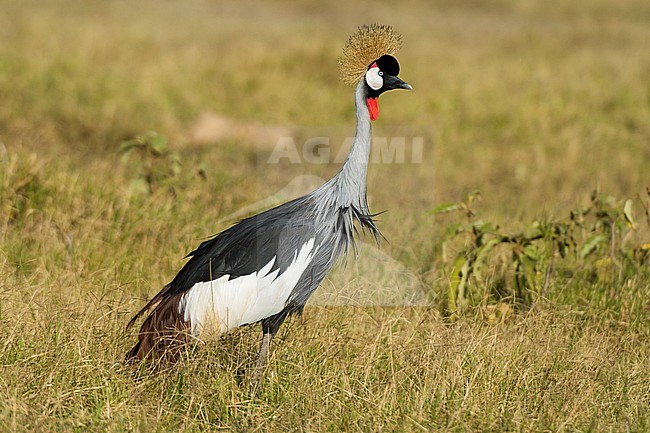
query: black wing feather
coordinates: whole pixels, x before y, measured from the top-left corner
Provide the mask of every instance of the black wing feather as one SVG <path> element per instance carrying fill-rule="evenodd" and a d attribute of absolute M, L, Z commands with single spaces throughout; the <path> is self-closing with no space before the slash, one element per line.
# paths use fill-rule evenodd
<path fill-rule="evenodd" d="M 243 220 L 202 243 L 185 257 L 190 258 L 172 280 L 138 312 L 128 324 L 127 329 L 145 312 L 161 301 L 169 297 L 183 293 L 192 288 L 197 283 L 210 281 L 225 275 L 236 277 L 253 273 L 259 270 L 275 257 L 272 271 L 279 268 L 281 273 L 290 265 L 295 252 L 305 241 L 314 236 L 315 229 L 310 218 L 302 218 L 304 211 L 313 208 L 307 197 L 302 197 Z"/>

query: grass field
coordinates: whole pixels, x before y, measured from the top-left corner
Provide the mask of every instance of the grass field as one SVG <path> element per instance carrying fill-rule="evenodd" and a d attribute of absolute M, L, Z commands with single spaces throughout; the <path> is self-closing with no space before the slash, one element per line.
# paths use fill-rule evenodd
<path fill-rule="evenodd" d="M 94 2 L 7 0 L 0 2 L 0 368 L 0 431 L 57 431 L 515 431 L 650 431 L 650 215 L 644 216 L 650 176 L 650 6 L 647 1 L 448 1 L 281 3 L 195 1 Z M 423 137 L 422 159 L 416 162 L 370 164 L 368 183 L 370 208 L 384 213 L 379 226 L 389 242 L 363 245 L 361 257 L 335 270 L 318 295 L 364 293 L 350 306 L 316 301 L 280 330 L 263 386 L 251 397 L 242 374 L 255 359 L 260 330 L 251 326 L 191 350 L 188 357 L 168 373 L 136 375 L 121 359 L 136 337 L 123 329 L 128 319 L 183 265 L 182 257 L 206 237 L 227 227 L 235 213 L 268 199 L 304 174 L 326 178 L 336 173 L 339 164 L 269 163 L 279 135 L 293 134 L 300 139 L 322 132 L 341 138 L 354 132 L 353 91 L 339 82 L 336 60 L 348 36 L 359 24 L 389 23 L 404 35 L 400 74 L 416 90 L 383 95 L 375 136 Z M 476 220 L 489 221 L 505 233 L 527 232 L 536 220 L 570 222 L 570 211 L 588 206 L 594 189 L 611 198 L 612 213 L 630 199 L 634 226 L 595 211 L 596 225 L 576 228 L 576 244 L 565 260 L 552 251 L 531 270 L 540 283 L 531 302 L 520 305 L 510 291 L 518 249 L 500 245 L 471 282 L 464 303 L 450 295 L 455 284 L 454 258 L 471 251 L 471 237 L 449 237 L 450 227 L 466 221 L 461 214 L 433 216 L 436 205 L 464 200 L 472 191 L 481 191 Z M 126 155 L 121 143 L 155 130 L 148 147 Z M 218 135 L 196 138 L 199 119 L 218 115 Z M 387 304 L 373 298 L 374 290 L 402 294 Z M 405 305 L 412 290 L 427 300 Z M 333 155 L 342 143 L 332 140 Z"/>

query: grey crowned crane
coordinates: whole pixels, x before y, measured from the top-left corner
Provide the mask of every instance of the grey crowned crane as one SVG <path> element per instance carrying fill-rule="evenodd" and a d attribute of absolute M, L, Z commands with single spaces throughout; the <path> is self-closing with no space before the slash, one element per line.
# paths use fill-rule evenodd
<path fill-rule="evenodd" d="M 244 325 L 261 322 L 263 334 L 257 367 L 259 371 L 266 364 L 271 340 L 287 317 L 302 311 L 308 299 L 339 258 L 354 247 L 357 228 L 367 229 L 379 241 L 380 233 L 368 208 L 366 197 L 366 176 L 371 143 L 371 122 L 378 118 L 378 97 L 384 92 L 395 89 L 413 89 L 410 85 L 398 78 L 399 64 L 393 55 L 401 45 L 401 37 L 389 26 L 375 25 L 361 27 L 349 38 L 339 62 L 342 80 L 355 86 L 357 128 L 352 148 L 340 171 L 331 179 L 309 194 L 245 219 L 201 244 L 188 255 L 189 259 L 175 277 L 136 314 L 127 325 L 128 330 L 140 316 L 151 310 L 141 326 L 136 345 L 127 353 L 127 359 L 140 360 L 154 358 L 167 365 L 176 361 L 181 350 L 188 341 L 201 338 L 203 333 L 220 334 Z"/>

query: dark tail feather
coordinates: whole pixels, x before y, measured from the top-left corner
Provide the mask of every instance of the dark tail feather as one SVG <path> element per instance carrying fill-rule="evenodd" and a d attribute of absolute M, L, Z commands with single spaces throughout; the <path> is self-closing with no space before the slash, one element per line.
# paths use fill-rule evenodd
<path fill-rule="evenodd" d="M 141 316 L 168 295 L 168 290 L 169 292 L 170 285 L 168 284 L 157 294 L 140 310 L 136 313 L 126 326 L 126 330 L 129 330 L 136 321 Z"/>
<path fill-rule="evenodd" d="M 139 340 L 132 349 L 129 350 L 126 355 L 125 360 L 127 361 L 131 361 L 138 356 L 138 354 L 141 344 L 141 340 Z"/>
<path fill-rule="evenodd" d="M 143 323 L 138 334 L 138 341 L 132 349 L 127 352 L 125 360 L 140 362 L 144 360 L 158 361 L 161 366 L 171 366 L 178 360 L 182 351 L 189 339 L 190 324 L 184 320 L 183 314 L 179 310 L 179 306 L 182 296 L 178 294 L 165 297 L 161 293 L 152 299 L 127 325 L 127 330 L 138 317 L 154 305 L 157 297 L 159 302 Z"/>

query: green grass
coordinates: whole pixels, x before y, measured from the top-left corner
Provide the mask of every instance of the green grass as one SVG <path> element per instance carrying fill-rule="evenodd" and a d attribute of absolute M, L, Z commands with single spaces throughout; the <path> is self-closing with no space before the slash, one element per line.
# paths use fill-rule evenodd
<path fill-rule="evenodd" d="M 508 431 L 646 431 L 650 429 L 650 280 L 646 269 L 625 280 L 591 277 L 572 260 L 557 266 L 544 297 L 530 309 L 511 309 L 495 302 L 481 302 L 454 321 L 445 318 L 451 263 L 443 261 L 441 243 L 453 219 L 434 217 L 428 212 L 440 203 L 462 200 L 472 190 L 482 191 L 481 217 L 515 233 L 540 218 L 565 218 L 570 210 L 587 204 L 593 188 L 621 199 L 634 199 L 638 229 L 623 241 L 630 247 L 650 242 L 650 234 L 637 196 L 645 194 L 650 163 L 650 8 L 646 2 L 490 2 L 352 2 L 259 4 L 251 2 L 76 2 L 58 0 L 50 2 L 4 1 L 0 21 L 0 327 L 0 431 L 8 431 Z M 182 257 L 207 236 L 228 226 L 223 218 L 282 189 L 300 174 L 333 175 L 338 165 L 266 164 L 274 143 L 255 145 L 240 135 L 203 144 L 191 139 L 194 122 L 205 112 L 216 112 L 247 125 L 278 125 L 343 136 L 354 130 L 352 91 L 337 80 L 336 59 L 349 33 L 362 23 L 390 23 L 404 36 L 400 74 L 416 90 L 383 96 L 376 135 L 404 133 L 426 137 L 422 164 L 372 164 L 368 173 L 369 202 L 373 210 L 390 209 L 381 218 L 384 257 L 367 245 L 358 261 L 336 270 L 323 285 L 323 291 L 421 290 L 428 300 L 427 306 L 311 306 L 283 327 L 275 343 L 267 376 L 257 396 L 251 397 L 242 375 L 256 355 L 260 330 L 252 326 L 196 348 L 175 368 L 164 374 L 137 374 L 121 362 L 135 335 L 123 331 L 127 320 L 183 265 Z M 150 164 L 149 156 L 123 158 L 119 144 L 152 129 L 165 136 L 181 164 L 179 173 L 166 169 L 169 155 Z M 158 173 L 149 191 L 141 186 L 148 169 Z M 408 285 L 393 277 L 396 272 L 409 273 Z"/>

